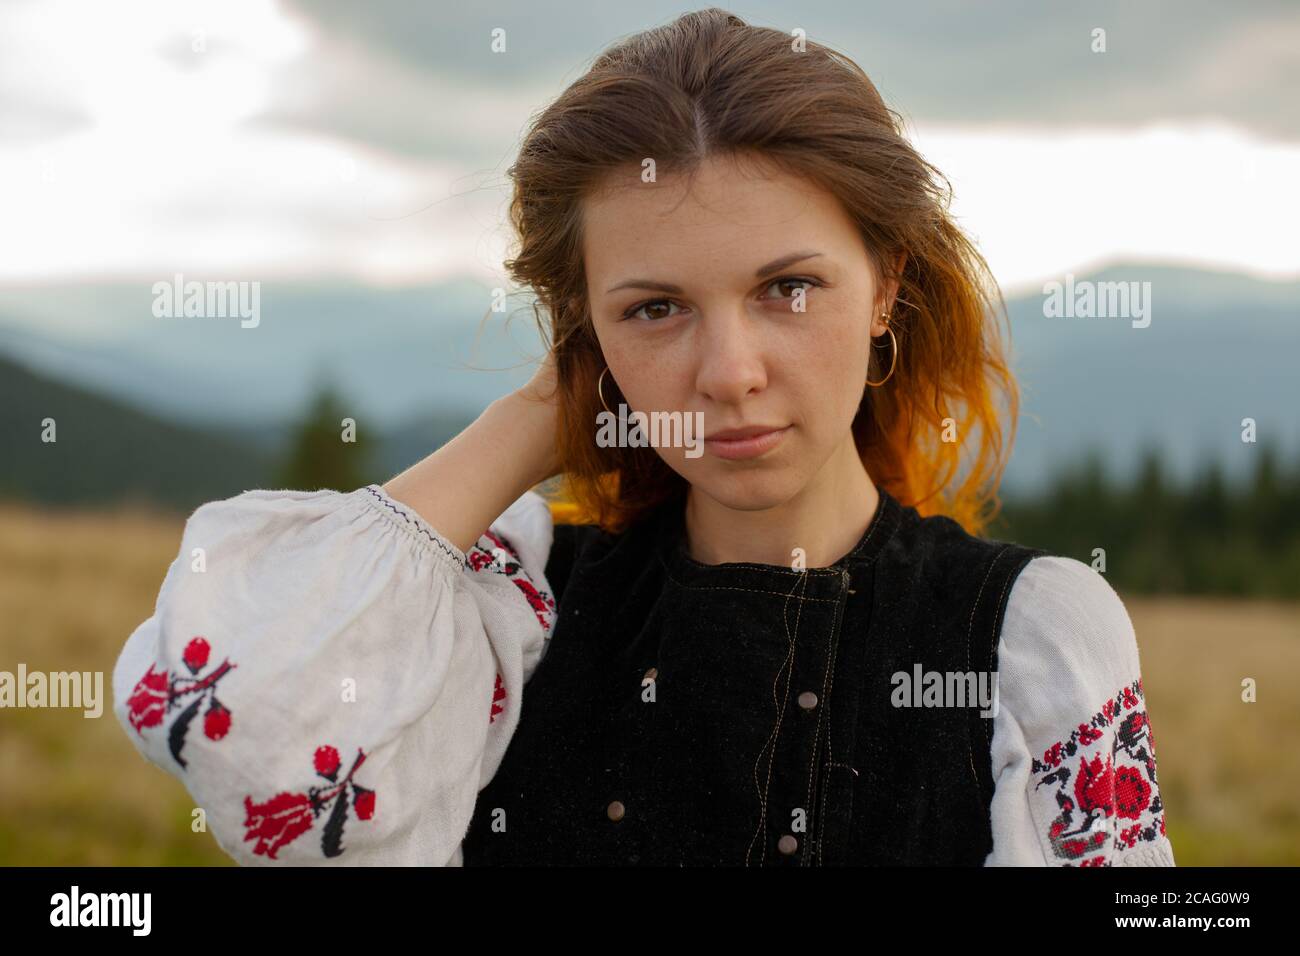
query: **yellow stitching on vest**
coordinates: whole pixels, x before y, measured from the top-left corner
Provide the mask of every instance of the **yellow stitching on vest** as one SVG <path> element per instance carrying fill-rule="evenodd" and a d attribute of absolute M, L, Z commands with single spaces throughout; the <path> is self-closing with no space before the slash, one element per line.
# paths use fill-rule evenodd
<path fill-rule="evenodd" d="M 758 786 L 757 773 L 763 754 L 767 749 L 767 744 L 771 744 L 771 755 L 768 765 L 767 780 L 760 798 L 760 817 L 758 827 L 747 850 L 745 862 L 748 867 L 755 839 L 763 835 L 763 857 L 760 863 L 766 863 L 766 847 L 765 830 L 767 807 L 767 800 L 775 758 L 776 745 L 784 712 L 784 704 L 777 699 L 777 684 L 783 671 L 789 666 L 792 674 L 787 682 L 785 698 L 789 699 L 789 684 L 792 679 L 793 663 L 802 609 L 802 597 L 798 597 L 801 602 L 797 607 L 796 622 L 794 634 L 790 634 L 788 619 L 789 597 L 797 597 L 793 593 L 787 596 L 787 601 L 782 613 L 782 619 L 785 626 L 789 647 L 786 659 L 776 673 L 773 685 L 773 702 L 777 712 L 776 722 L 767 742 L 760 751 L 754 766 L 754 782 L 756 790 Z M 800 578 L 795 586 L 806 586 L 806 578 Z"/>
<path fill-rule="evenodd" d="M 709 585 L 689 585 L 672 576 L 671 572 L 665 566 L 665 572 L 668 578 L 676 585 L 685 589 L 694 590 L 733 590 L 748 593 L 766 594 L 771 596 L 792 599 L 802 602 L 811 602 L 830 603 L 839 599 L 833 598 L 827 598 L 807 597 L 791 593 L 789 594 L 757 588 L 748 588 L 733 586 Z"/>
<path fill-rule="evenodd" d="M 1009 545 L 1001 548 L 991 560 L 972 608 L 968 629 L 967 641 L 964 649 L 966 664 L 966 672 L 970 672 L 970 645 L 975 615 L 988 579 L 1001 556 L 1009 549 Z M 979 778 L 974 766 L 969 721 L 967 721 L 966 734 L 968 746 L 968 760 L 974 782 L 978 792 L 980 785 Z"/>
<path fill-rule="evenodd" d="M 813 742 L 813 757 L 811 761 L 806 803 L 812 806 L 812 787 L 817 765 L 817 748 L 824 717 L 827 724 L 828 762 L 834 759 L 833 749 L 832 728 L 829 716 L 831 701 L 830 690 L 838 648 L 838 642 L 841 632 L 842 616 L 834 622 L 830 640 L 829 655 L 823 686 L 822 706 L 819 706 Z M 824 782 L 818 814 L 814 825 L 820 829 L 824 818 L 828 788 Z M 819 829 L 819 836 L 816 842 L 816 854 L 819 864 L 822 860 L 822 850 L 825 833 Z M 845 596 L 846 614 L 848 600 Z"/>

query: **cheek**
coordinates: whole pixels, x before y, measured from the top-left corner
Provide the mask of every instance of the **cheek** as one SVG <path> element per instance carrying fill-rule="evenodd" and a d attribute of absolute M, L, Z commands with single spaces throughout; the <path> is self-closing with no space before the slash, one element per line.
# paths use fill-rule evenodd
<path fill-rule="evenodd" d="M 685 380 L 687 365 L 685 361 L 679 361 L 672 347 L 648 347 L 646 343 L 630 342 L 610 342 L 603 348 L 610 370 L 606 377 L 605 397 L 612 410 L 616 410 L 615 403 L 621 395 L 631 408 L 644 411 L 671 410 L 682 407 L 681 383 Z M 609 386 L 611 377 L 617 384 L 616 388 Z"/>
<path fill-rule="evenodd" d="M 826 350 L 834 350 L 836 354 L 835 367 L 849 371 L 862 363 L 865 376 L 866 351 L 870 341 L 870 318 L 857 309 L 839 311 L 827 316 L 820 338 Z"/>
<path fill-rule="evenodd" d="M 838 428 L 840 420 L 846 415 L 851 419 L 859 404 L 867 372 L 867 330 L 857 317 L 842 315 L 820 315 L 816 326 L 801 331 L 798 336 L 789 338 L 783 345 L 788 379 L 804 405 L 816 419 Z"/>

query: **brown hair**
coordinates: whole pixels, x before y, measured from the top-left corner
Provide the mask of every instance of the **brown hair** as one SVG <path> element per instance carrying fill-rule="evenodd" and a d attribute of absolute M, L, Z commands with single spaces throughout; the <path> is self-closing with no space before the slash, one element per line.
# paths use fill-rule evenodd
<path fill-rule="evenodd" d="M 649 447 L 600 448 L 595 441 L 598 377 L 605 367 L 587 303 L 581 235 L 582 200 L 600 187 L 605 176 L 653 156 L 658 172 L 690 173 L 709 154 L 754 153 L 832 192 L 857 224 L 880 277 L 900 282 L 892 326 L 899 342 L 896 368 L 883 387 L 867 387 L 851 430 L 872 480 L 921 514 L 947 513 L 974 534 L 986 526 L 1011 443 L 1004 439 L 996 397 L 1007 397 L 1013 435 L 1019 398 L 993 317 L 1006 306 L 982 256 L 950 218 L 951 184 L 905 140 L 902 117 L 887 107 L 863 70 L 842 54 L 809 41 L 804 50 L 778 30 L 751 26 L 727 11 L 710 7 L 633 36 L 602 53 L 589 70 L 534 119 L 509 174 L 515 183 L 510 211 L 518 253 L 504 264 L 515 282 L 530 287 L 547 315 L 560 386 L 557 448 L 568 505 L 552 505 L 557 520 L 591 521 L 618 531 L 667 498 L 684 493 L 688 484 Z M 885 343 L 867 376 L 878 382 L 889 368 L 890 343 Z M 977 431 L 971 467 L 954 489 L 963 447 Z M 960 441 L 943 441 L 944 418 L 952 417 Z M 603 386 L 610 408 L 619 400 L 609 375 Z M 899 253 L 907 254 L 901 272 L 893 267 Z"/>

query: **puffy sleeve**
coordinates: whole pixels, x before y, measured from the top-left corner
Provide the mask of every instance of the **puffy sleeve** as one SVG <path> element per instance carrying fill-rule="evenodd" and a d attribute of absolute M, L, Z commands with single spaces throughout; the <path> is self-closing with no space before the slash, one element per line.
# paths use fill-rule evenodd
<path fill-rule="evenodd" d="M 532 490 L 516 500 L 467 553 L 460 550 L 411 510 L 373 485 L 350 492 L 251 491 L 199 507 L 186 522 L 179 554 L 166 573 L 153 614 L 129 636 L 112 672 L 113 711 L 141 754 L 184 782 L 219 845 L 240 864 L 456 865 L 479 791 L 494 776 L 519 719 L 522 689 L 545 652 L 556 609 L 543 574 L 554 531 L 547 503 Z"/>
<path fill-rule="evenodd" d="M 995 715 L 992 754 L 996 786 L 991 811 L 994 842 L 986 866 L 1175 866 L 1172 847 L 1166 835 L 1164 807 L 1158 787 L 1154 737 L 1144 698 L 1137 644 L 1133 626 L 1121 599 L 1102 575 L 1072 557 L 1044 556 L 1031 560 L 1017 578 L 1008 600 L 998 652 L 998 709 Z"/>

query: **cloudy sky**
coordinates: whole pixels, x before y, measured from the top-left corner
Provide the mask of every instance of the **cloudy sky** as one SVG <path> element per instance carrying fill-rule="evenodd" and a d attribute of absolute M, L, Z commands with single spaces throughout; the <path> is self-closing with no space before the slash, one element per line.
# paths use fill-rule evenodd
<path fill-rule="evenodd" d="M 575 79 L 606 44 L 695 7 L 669 3 L 447 3 L 258 0 L 87 2 L 0 0 L 0 285 L 158 279 L 180 271 L 193 278 L 247 279 L 345 277 L 386 287 L 463 276 L 501 284 L 507 168 L 529 117 Z M 806 34 L 854 57 L 910 125 L 915 142 L 950 178 L 957 193 L 953 211 L 977 240 L 1008 292 L 1122 258 L 1201 265 L 1278 278 L 1300 276 L 1300 109 L 1300 2 L 1088 2 L 927 0 L 909 4 L 844 1 L 729 4 L 749 22 Z M 495 27 L 506 30 L 506 52 L 488 48 Z M 1105 29 L 1106 52 L 1092 52 L 1095 28 Z"/>

